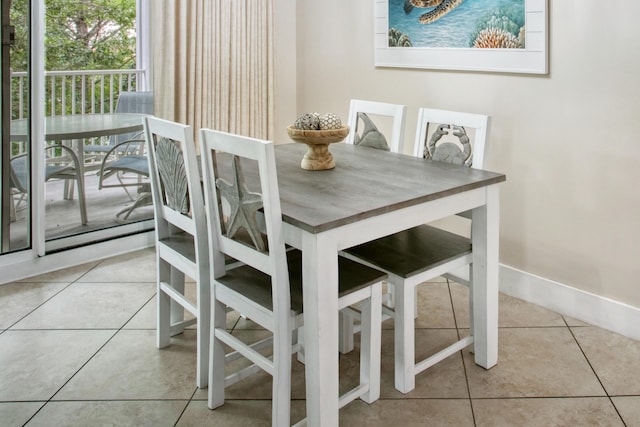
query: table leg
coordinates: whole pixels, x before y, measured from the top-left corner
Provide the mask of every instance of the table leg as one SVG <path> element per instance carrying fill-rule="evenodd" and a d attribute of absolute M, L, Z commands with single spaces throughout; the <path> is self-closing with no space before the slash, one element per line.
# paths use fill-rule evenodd
<path fill-rule="evenodd" d="M 302 241 L 303 263 L 303 293 L 304 315 L 305 359 L 307 415 L 307 425 L 313 427 L 322 426 L 338 426 L 339 397 L 338 332 L 338 257 L 336 243 L 322 234 L 313 235 L 303 232 Z"/>
<path fill-rule="evenodd" d="M 84 180 L 84 152 L 83 148 L 84 144 L 84 139 L 74 139 L 71 143 L 71 148 L 76 154 L 78 161 L 80 169 L 79 174 L 82 180 Z M 74 180 L 65 180 L 64 189 L 64 199 L 69 200 L 73 200 L 74 194 Z M 81 197 L 85 195 L 78 195 Z M 79 188 L 78 191 L 82 191 Z"/>
<path fill-rule="evenodd" d="M 498 353 L 498 284 L 499 211 L 499 188 L 496 184 L 486 188 L 487 204 L 473 209 L 472 230 L 473 256 L 472 283 L 474 338 L 475 363 L 487 369 L 492 367 L 497 363 Z"/>

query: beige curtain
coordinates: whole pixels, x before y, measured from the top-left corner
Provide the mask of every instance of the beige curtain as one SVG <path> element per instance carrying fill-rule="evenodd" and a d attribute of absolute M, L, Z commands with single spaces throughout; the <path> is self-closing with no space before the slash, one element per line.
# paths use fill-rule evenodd
<path fill-rule="evenodd" d="M 274 108 L 273 23 L 273 0 L 159 0 L 152 3 L 152 16 L 155 110 L 157 116 L 192 125 L 195 130 L 205 127 L 263 139 L 273 139 Z"/>

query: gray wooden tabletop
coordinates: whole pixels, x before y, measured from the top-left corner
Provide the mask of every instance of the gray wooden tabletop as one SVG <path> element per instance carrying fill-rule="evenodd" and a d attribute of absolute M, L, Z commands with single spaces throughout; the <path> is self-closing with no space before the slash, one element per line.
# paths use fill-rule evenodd
<path fill-rule="evenodd" d="M 284 221 L 310 232 L 317 233 L 387 212 L 477 188 L 505 181 L 505 175 L 497 173 L 425 160 L 411 156 L 341 143 L 329 145 L 337 166 L 332 170 L 312 171 L 302 169 L 299 164 L 307 149 L 304 144 L 292 143 L 276 145 L 275 149 L 279 190 Z"/>

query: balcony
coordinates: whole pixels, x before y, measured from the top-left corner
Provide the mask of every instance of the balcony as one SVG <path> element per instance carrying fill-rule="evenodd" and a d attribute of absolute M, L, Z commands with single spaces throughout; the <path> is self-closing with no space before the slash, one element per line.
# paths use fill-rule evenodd
<path fill-rule="evenodd" d="M 129 187 L 130 196 L 121 188 L 98 188 L 98 171 L 101 160 L 101 156 L 85 156 L 84 163 L 85 172 L 84 177 L 88 222 L 84 226 L 80 219 L 80 211 L 77 193 L 71 198 L 64 197 L 71 189 L 65 185 L 66 180 L 50 179 L 45 184 L 45 240 L 49 242 L 64 237 L 84 234 L 98 230 L 105 230 L 105 235 L 118 233 L 113 228 L 124 224 L 132 224 L 153 218 L 152 206 L 138 208 L 125 220 L 115 217 L 117 213 L 132 203 L 136 196 L 135 187 Z M 144 70 L 130 70 L 45 71 L 45 111 L 48 116 L 102 114 L 115 112 L 119 94 L 124 91 L 137 91 L 138 83 L 144 76 Z M 27 247 L 29 215 L 28 205 L 18 192 L 14 196 L 15 215 L 11 224 L 11 250 Z M 28 90 L 27 73 L 12 73 L 12 120 L 18 120 L 26 118 L 28 103 Z M 28 145 L 23 141 L 12 141 L 12 157 L 28 152 Z M 85 145 L 109 145 L 109 137 L 87 138 L 80 142 Z M 48 150 L 49 157 L 46 161 L 54 162 L 66 154 L 59 150 Z M 69 141 L 47 141 L 47 144 L 69 144 Z"/>

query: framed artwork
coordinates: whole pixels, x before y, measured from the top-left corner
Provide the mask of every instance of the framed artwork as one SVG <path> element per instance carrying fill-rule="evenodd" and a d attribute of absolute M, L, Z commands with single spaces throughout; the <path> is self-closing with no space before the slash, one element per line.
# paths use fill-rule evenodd
<path fill-rule="evenodd" d="M 543 74 L 548 74 L 547 55 L 547 0 L 374 0 L 375 26 L 375 66 L 396 67 Z"/>

